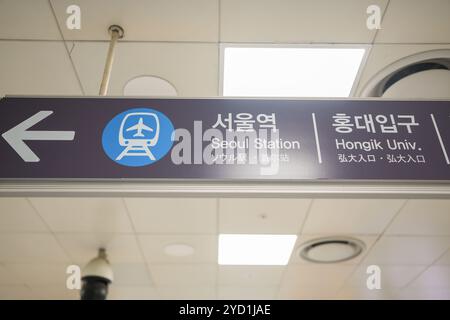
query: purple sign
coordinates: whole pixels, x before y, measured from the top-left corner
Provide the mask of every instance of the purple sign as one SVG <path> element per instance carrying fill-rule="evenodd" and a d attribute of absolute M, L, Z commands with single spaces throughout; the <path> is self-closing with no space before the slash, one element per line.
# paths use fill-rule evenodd
<path fill-rule="evenodd" d="M 0 101 L 0 179 L 178 179 L 233 180 L 450 180 L 450 101 L 331 100 L 202 99 L 67 98 L 5 98 Z"/>

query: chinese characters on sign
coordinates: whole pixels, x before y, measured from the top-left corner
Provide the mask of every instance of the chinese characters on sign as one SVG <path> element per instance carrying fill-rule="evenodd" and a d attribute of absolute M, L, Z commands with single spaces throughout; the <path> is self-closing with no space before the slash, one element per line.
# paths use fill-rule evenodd
<path fill-rule="evenodd" d="M 356 130 L 363 130 L 369 134 L 381 133 L 386 134 L 387 138 L 383 138 L 383 140 L 371 139 L 364 141 L 349 141 L 344 138 L 339 139 L 335 138 L 337 150 L 348 151 L 348 153 L 338 153 L 338 159 L 340 163 L 365 163 L 383 161 L 389 164 L 426 163 L 425 155 L 421 153 L 422 147 L 417 145 L 417 143 L 406 139 L 400 141 L 394 138 L 389 138 L 389 134 L 398 134 L 400 129 L 409 134 L 413 134 L 413 128 L 421 125 L 415 120 L 415 116 L 410 114 L 399 114 L 395 115 L 391 113 L 386 115 L 380 114 L 366 114 L 351 116 L 344 113 L 336 113 L 333 117 L 333 126 L 336 132 L 342 134 L 349 134 Z M 378 155 L 369 152 L 375 150 L 386 151 L 382 154 Z M 361 152 L 359 153 L 349 152 L 352 150 Z"/>

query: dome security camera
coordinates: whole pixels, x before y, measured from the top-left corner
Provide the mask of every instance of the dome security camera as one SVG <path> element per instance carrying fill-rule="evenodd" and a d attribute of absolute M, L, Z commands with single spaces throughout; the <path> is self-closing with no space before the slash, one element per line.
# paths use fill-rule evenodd
<path fill-rule="evenodd" d="M 81 300 L 105 300 L 107 296 L 108 292 L 108 288 L 109 284 L 113 282 L 113 271 L 111 266 L 107 258 L 105 249 L 99 249 L 98 257 L 95 258 L 88 263 L 85 267 L 82 272 L 82 277 Z"/>

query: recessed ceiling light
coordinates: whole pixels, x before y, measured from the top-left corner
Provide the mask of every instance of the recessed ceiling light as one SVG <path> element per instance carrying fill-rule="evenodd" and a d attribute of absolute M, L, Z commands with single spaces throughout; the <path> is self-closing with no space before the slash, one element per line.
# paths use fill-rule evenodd
<path fill-rule="evenodd" d="M 155 96 L 159 97 L 172 96 L 177 96 L 177 92 L 174 86 L 166 80 L 158 77 L 152 76 L 139 76 L 130 80 L 126 83 L 124 87 L 123 92 L 125 96 Z"/>
<path fill-rule="evenodd" d="M 349 97 L 366 51 L 364 48 L 332 47 L 267 47 L 263 48 L 257 47 L 225 47 L 223 54 L 223 96 L 269 97 Z"/>
<path fill-rule="evenodd" d="M 218 263 L 221 265 L 287 265 L 297 237 L 296 235 L 272 235 L 250 234 L 219 234 L 219 252 Z"/>
<path fill-rule="evenodd" d="M 310 241 L 304 244 L 300 248 L 300 257 L 308 261 L 318 263 L 335 263 L 349 260 L 354 258 L 360 254 L 364 249 L 365 247 L 363 242 L 356 239 L 345 237 L 327 237 L 325 238 L 321 238 Z"/>
<path fill-rule="evenodd" d="M 174 244 L 170 244 L 164 247 L 164 251 L 166 255 L 177 257 L 184 257 L 189 256 L 194 254 L 194 249 L 192 246 L 185 244 L 180 243 L 176 243 Z"/>

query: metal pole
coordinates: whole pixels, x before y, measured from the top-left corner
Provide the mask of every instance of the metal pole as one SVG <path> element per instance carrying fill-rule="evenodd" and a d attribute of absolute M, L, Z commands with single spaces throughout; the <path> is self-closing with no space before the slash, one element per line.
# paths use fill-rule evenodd
<path fill-rule="evenodd" d="M 104 96 L 108 93 L 109 82 L 113 63 L 114 60 L 115 46 L 118 40 L 119 39 L 123 38 L 124 34 L 124 30 L 119 26 L 111 25 L 108 30 L 111 35 L 111 39 L 105 64 L 103 76 L 100 88 L 99 95 Z"/>

